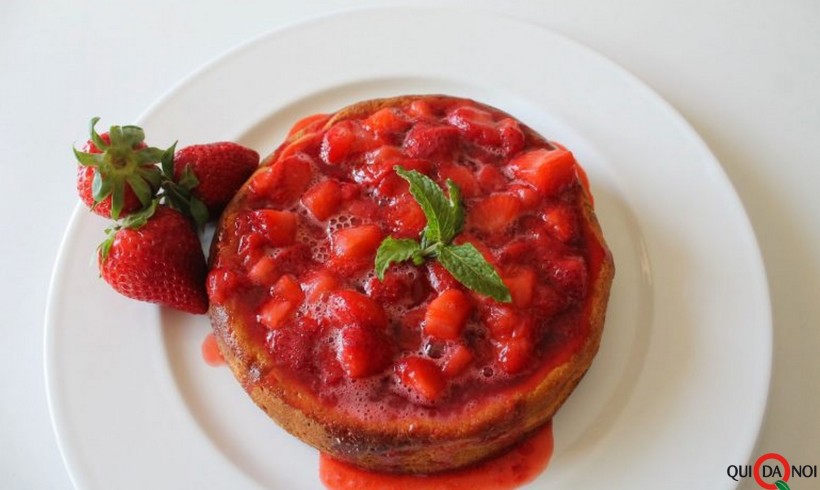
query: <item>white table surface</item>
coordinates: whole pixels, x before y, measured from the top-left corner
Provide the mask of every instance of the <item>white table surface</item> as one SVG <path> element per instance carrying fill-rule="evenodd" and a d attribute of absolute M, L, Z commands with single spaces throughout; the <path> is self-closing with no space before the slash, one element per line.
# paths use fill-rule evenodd
<path fill-rule="evenodd" d="M 601 52 L 639 77 L 681 112 L 716 154 L 736 189 L 754 226 L 768 272 L 774 321 L 774 367 L 768 413 L 754 455 L 775 451 L 800 464 L 820 464 L 820 202 L 820 2 L 812 0 L 775 1 L 745 0 L 655 2 L 650 0 L 604 2 L 592 0 L 496 1 L 469 2 L 470 7 L 491 10 L 539 23 Z M 0 7 L 0 137 L 6 174 L 0 195 L 2 201 L 0 300 L 6 313 L 0 345 L 2 388 L 0 397 L 0 485 L 4 488 L 73 488 L 59 454 L 48 413 L 43 372 L 44 313 L 51 272 L 64 230 L 76 203 L 75 169 L 70 152 L 71 143 L 83 141 L 90 115 L 121 124 L 132 122 L 156 99 L 199 66 L 248 39 L 285 24 L 354 5 L 377 5 L 385 2 L 328 0 L 309 2 L 148 0 L 141 2 L 41 1 L 5 0 Z M 793 484 L 793 488 L 820 488 L 820 478 Z M 680 473 L 670 478 L 685 478 L 686 462 L 681 462 Z M 759 488 L 748 480 L 741 488 Z"/>

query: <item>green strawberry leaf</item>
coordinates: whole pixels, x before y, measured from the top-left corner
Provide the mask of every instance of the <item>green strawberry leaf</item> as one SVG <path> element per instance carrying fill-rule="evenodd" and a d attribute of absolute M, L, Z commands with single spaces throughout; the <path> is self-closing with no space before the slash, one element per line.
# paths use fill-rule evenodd
<path fill-rule="evenodd" d="M 199 185 L 199 181 L 195 174 L 190 165 L 186 165 L 183 170 L 177 183 L 184 188 L 189 191 Z"/>
<path fill-rule="evenodd" d="M 90 125 L 90 129 L 91 139 L 94 144 L 101 152 L 105 150 L 108 146 L 96 130 L 95 127 L 96 123 L 101 119 L 98 117 L 92 117 Z"/>
<path fill-rule="evenodd" d="M 162 172 L 166 179 L 173 181 L 174 179 L 174 162 L 175 148 L 178 142 L 176 142 L 163 152 L 159 160 L 161 164 Z"/>
<path fill-rule="evenodd" d="M 203 228 L 209 219 L 209 212 L 206 205 L 199 199 L 191 195 L 189 203 L 190 214 L 199 229 Z"/>
<path fill-rule="evenodd" d="M 500 302 L 511 302 L 511 296 L 509 290 L 491 265 L 471 243 L 465 243 L 460 245 L 444 245 L 438 248 L 438 260 L 458 281 L 473 291 L 489 296 Z"/>
<path fill-rule="evenodd" d="M 115 231 L 121 228 L 137 229 L 146 224 L 149 219 L 155 214 L 158 204 L 157 199 L 152 199 L 148 206 L 137 212 L 130 214 L 124 218 L 119 226 L 115 227 Z"/>
<path fill-rule="evenodd" d="M 385 271 L 393 263 L 402 262 L 412 258 L 416 264 L 420 263 L 423 259 L 421 255 L 421 249 L 420 245 L 417 241 L 409 239 L 396 239 L 389 237 L 382 242 L 377 251 L 375 259 L 375 269 L 378 279 L 383 280 Z"/>
<path fill-rule="evenodd" d="M 447 197 L 442 190 L 433 180 L 417 171 L 413 170 L 408 171 L 400 166 L 395 166 L 394 169 L 398 175 L 405 179 L 410 185 L 410 192 L 421 207 L 427 219 L 427 224 L 423 232 L 425 243 L 430 244 L 438 242 L 449 243 L 460 230 L 456 226 L 463 220 L 460 208 L 460 193 Z M 452 191 L 455 186 L 452 182 L 448 182 L 448 190 Z"/>
<path fill-rule="evenodd" d="M 143 179 L 143 177 L 138 174 L 134 174 L 126 177 L 126 181 L 140 201 L 143 206 L 148 206 L 153 197 L 154 192 L 150 184 Z"/>
<path fill-rule="evenodd" d="M 161 172 L 159 168 L 154 165 L 149 166 L 140 166 L 136 173 L 140 176 L 151 186 L 152 192 L 160 188 L 163 181 L 163 177 Z"/>
<path fill-rule="evenodd" d="M 782 480 L 779 480 L 775 482 L 775 486 L 776 486 L 778 490 L 790 490 L 789 486 L 786 482 Z"/>
<path fill-rule="evenodd" d="M 133 148 L 143 142 L 145 138 L 145 135 L 143 129 L 137 126 L 131 125 L 126 125 L 121 127 L 122 142 L 129 147 Z"/>
<path fill-rule="evenodd" d="M 104 178 L 99 168 L 95 169 L 91 187 L 92 193 L 95 203 L 99 203 L 111 194 L 113 189 L 109 180 Z"/>
<path fill-rule="evenodd" d="M 125 187 L 123 181 L 117 181 L 112 185 L 111 200 L 111 218 L 115 220 L 119 219 L 121 213 L 124 206 L 125 198 Z"/>
<path fill-rule="evenodd" d="M 74 147 L 73 150 L 75 157 L 80 164 L 84 166 L 93 166 L 98 167 L 103 161 L 104 155 L 101 153 L 88 153 L 79 151 Z"/>

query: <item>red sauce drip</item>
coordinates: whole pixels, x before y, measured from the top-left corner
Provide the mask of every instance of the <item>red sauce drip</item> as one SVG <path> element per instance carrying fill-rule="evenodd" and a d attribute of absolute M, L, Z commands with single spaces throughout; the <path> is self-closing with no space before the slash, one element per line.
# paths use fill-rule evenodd
<path fill-rule="evenodd" d="M 469 468 L 430 475 L 401 475 L 370 472 L 342 462 L 324 454 L 320 455 L 319 467 L 320 477 L 326 488 L 332 490 L 511 490 L 533 480 L 546 469 L 553 452 L 553 439 L 552 422 L 550 421 L 530 438 L 524 441 L 505 454 Z"/>
<path fill-rule="evenodd" d="M 207 364 L 215 367 L 224 365 L 225 361 L 220 351 L 215 337 L 213 333 L 209 333 L 204 339 L 201 347 L 202 357 Z"/>

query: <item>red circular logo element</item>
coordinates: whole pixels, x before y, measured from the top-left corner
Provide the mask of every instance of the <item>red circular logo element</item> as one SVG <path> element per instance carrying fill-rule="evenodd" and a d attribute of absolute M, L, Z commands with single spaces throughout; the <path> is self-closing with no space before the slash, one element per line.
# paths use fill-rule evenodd
<path fill-rule="evenodd" d="M 790 468 L 788 462 L 785 457 L 777 453 L 767 453 L 758 458 L 754 465 L 753 472 L 754 477 L 759 486 L 768 490 L 777 490 L 777 485 L 763 481 L 760 471 L 762 463 L 770 459 L 774 459 L 781 463 L 784 469 L 784 473 L 780 480 L 787 482 L 790 478 Z"/>

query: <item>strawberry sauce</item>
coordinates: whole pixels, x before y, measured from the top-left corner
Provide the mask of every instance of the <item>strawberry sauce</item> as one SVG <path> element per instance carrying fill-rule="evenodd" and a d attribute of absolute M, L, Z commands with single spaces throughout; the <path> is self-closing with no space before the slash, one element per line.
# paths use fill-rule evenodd
<path fill-rule="evenodd" d="M 330 490 L 508 490 L 516 488 L 533 480 L 547 468 L 553 452 L 553 439 L 552 422 L 550 421 L 532 436 L 501 456 L 488 460 L 466 469 L 428 475 L 401 475 L 370 472 L 342 462 L 324 454 L 320 455 L 319 470 L 322 483 Z"/>
<path fill-rule="evenodd" d="M 354 414 L 362 413 L 359 399 L 378 400 L 367 414 L 376 418 L 418 414 L 432 408 L 446 413 L 469 399 L 493 396 L 527 377 L 546 362 L 583 341 L 587 332 L 577 323 L 590 279 L 589 248 L 596 242 L 583 235 L 578 204 L 585 182 L 570 151 L 527 134 L 517 121 L 500 112 L 462 99 L 431 98 L 377 111 L 362 119 L 342 120 L 325 128 L 329 116 L 317 114 L 296 124 L 288 142 L 247 182 L 242 208 L 224 229 L 209 280 L 210 300 L 217 305 L 230 303 L 231 314 L 249 327 L 247 334 L 269 351 L 270 362 L 328 403 Z M 505 304 L 467 289 L 433 259 L 417 265 L 406 262 L 389 267 L 381 281 L 373 276 L 375 253 L 384 239 L 417 239 L 427 220 L 404 180 L 394 171 L 397 166 L 427 175 L 441 188 L 453 182 L 464 194 L 465 224 L 453 244 L 471 244 L 486 258 L 510 291 L 512 302 Z"/>
<path fill-rule="evenodd" d="M 225 361 L 219 350 L 216 339 L 213 333 L 209 333 L 202 342 L 201 349 L 203 359 L 208 365 L 216 367 L 224 365 Z"/>

